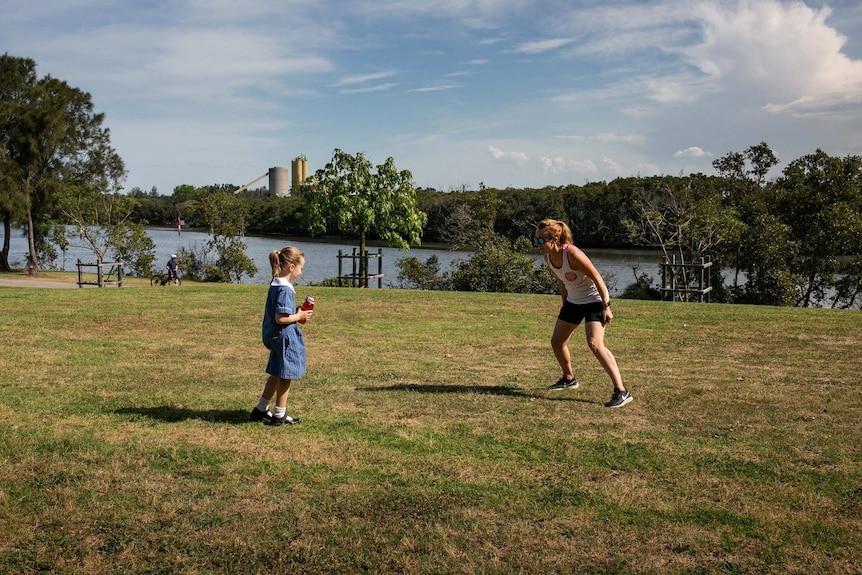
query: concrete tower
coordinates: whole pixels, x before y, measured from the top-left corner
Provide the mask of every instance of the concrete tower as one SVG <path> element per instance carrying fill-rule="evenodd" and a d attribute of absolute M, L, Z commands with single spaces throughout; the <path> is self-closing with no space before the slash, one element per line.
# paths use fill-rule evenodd
<path fill-rule="evenodd" d="M 308 164 L 305 156 L 301 155 L 294 159 L 291 164 L 292 174 L 292 186 L 291 188 L 294 193 L 298 191 L 300 187 L 304 184 L 308 176 Z"/>

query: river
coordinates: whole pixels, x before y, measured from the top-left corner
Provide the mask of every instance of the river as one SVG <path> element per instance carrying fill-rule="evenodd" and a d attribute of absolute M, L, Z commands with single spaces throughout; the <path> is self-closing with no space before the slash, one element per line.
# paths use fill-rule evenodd
<path fill-rule="evenodd" d="M 297 283 L 304 286 L 338 276 L 338 250 L 346 254 L 352 253 L 357 244 L 336 243 L 292 240 L 270 237 L 247 236 L 243 239 L 247 246 L 246 253 L 259 269 L 252 278 L 244 278 L 244 284 L 269 284 L 271 273 L 268 257 L 269 253 L 286 245 L 293 245 L 304 252 L 307 261 L 302 276 Z M 590 249 L 585 251 L 605 278 L 612 295 L 617 295 L 628 285 L 636 281 L 632 266 L 638 266 L 638 274 L 644 273 L 654 278 L 658 277 L 661 258 L 659 253 L 627 250 Z M 406 257 L 415 257 L 424 263 L 432 255 L 438 258 L 441 271 L 449 271 L 453 263 L 469 258 L 470 252 L 417 247 L 405 252 L 394 248 L 382 247 L 382 267 L 384 287 L 398 286 L 398 272 L 397 261 Z M 205 246 L 210 236 L 200 231 L 184 231 L 180 233 L 174 228 L 147 228 L 147 233 L 156 245 L 155 269 L 162 269 L 170 256 L 183 248 L 192 251 Z M 54 263 L 58 269 L 74 271 L 78 259 L 84 262 L 95 262 L 95 256 L 83 243 L 73 241 L 64 256 L 62 253 Z M 9 260 L 13 267 L 23 267 L 28 248 L 26 238 L 20 230 L 12 230 Z M 371 273 L 377 273 L 377 262 L 372 259 L 369 266 Z M 344 273 L 350 273 L 349 260 L 344 260 Z M 538 254 L 533 254 L 537 264 L 542 260 Z M 375 254 L 378 247 L 372 247 L 368 251 Z"/>

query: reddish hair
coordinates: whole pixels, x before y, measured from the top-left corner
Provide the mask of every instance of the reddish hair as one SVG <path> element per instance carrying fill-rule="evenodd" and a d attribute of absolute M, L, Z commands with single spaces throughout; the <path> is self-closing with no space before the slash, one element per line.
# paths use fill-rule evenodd
<path fill-rule="evenodd" d="M 537 231 L 540 232 L 548 229 L 552 235 L 557 238 L 561 244 L 572 244 L 573 242 L 572 232 L 566 223 L 562 221 L 551 219 L 546 219 L 539 222 L 537 226 Z"/>

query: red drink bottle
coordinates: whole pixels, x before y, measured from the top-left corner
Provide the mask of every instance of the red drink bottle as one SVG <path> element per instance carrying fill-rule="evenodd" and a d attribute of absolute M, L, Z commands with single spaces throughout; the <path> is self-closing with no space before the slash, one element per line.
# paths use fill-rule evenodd
<path fill-rule="evenodd" d="M 307 296 L 300 309 L 305 310 L 313 310 L 314 306 L 315 299 L 311 296 Z M 298 322 L 301 324 L 305 324 L 307 320 L 303 319 Z"/>

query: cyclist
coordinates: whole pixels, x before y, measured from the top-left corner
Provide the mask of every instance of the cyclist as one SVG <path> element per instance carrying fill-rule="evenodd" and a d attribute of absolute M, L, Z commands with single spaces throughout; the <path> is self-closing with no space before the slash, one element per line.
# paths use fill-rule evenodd
<path fill-rule="evenodd" d="M 179 279 L 178 272 L 178 264 L 177 255 L 173 254 L 170 259 L 167 263 L 166 267 L 168 274 L 168 281 L 173 284 L 177 284 Z"/>

